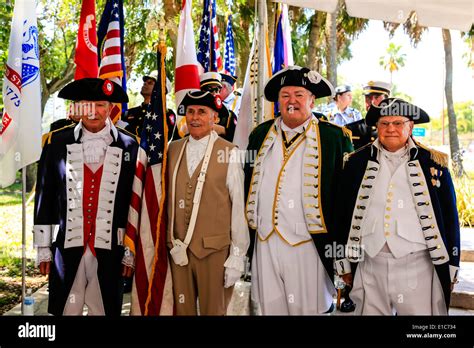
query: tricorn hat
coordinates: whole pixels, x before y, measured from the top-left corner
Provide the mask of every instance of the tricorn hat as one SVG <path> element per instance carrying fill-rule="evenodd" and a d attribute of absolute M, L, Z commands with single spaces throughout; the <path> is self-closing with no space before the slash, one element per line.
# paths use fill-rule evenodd
<path fill-rule="evenodd" d="M 382 100 L 379 105 L 372 105 L 369 109 L 366 116 L 365 121 L 368 126 L 374 126 L 378 121 L 381 117 L 388 116 L 401 116 L 406 117 L 415 122 L 415 124 L 427 123 L 431 120 L 428 115 L 424 110 L 417 106 L 401 99 L 397 98 L 387 98 Z"/>
<path fill-rule="evenodd" d="M 229 114 L 228 110 L 223 103 L 219 95 L 214 96 L 210 92 L 204 91 L 193 91 L 187 93 L 183 99 L 178 109 L 178 115 L 185 116 L 186 112 L 187 106 L 192 105 L 199 105 L 208 107 L 212 109 L 218 113 L 220 118 L 227 117 Z"/>
<path fill-rule="evenodd" d="M 85 78 L 76 80 L 68 84 L 60 90 L 58 97 L 74 101 L 86 100 L 89 101 L 107 101 L 115 103 L 124 103 L 128 102 L 128 96 L 121 86 L 111 80 L 96 78 Z"/>
<path fill-rule="evenodd" d="M 286 86 L 294 86 L 306 88 L 308 90 L 317 98 L 315 99 L 328 96 L 334 96 L 334 88 L 331 83 L 315 71 L 297 66 L 288 66 L 288 67 L 278 72 L 266 83 L 264 91 L 265 98 L 269 101 L 274 102 L 278 101 L 279 90 Z"/>

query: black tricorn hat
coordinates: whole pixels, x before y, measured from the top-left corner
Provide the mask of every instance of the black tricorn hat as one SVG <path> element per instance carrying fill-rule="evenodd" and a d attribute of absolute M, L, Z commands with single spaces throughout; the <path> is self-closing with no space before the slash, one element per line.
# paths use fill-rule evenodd
<path fill-rule="evenodd" d="M 96 78 L 84 78 L 71 82 L 59 91 L 58 97 L 74 101 L 86 100 L 89 101 L 107 101 L 115 103 L 124 103 L 128 102 L 128 96 L 121 86 L 111 80 Z"/>
<path fill-rule="evenodd" d="M 334 88 L 331 83 L 315 71 L 297 66 L 289 66 L 286 68 L 279 71 L 266 83 L 264 91 L 265 98 L 269 101 L 274 102 L 278 101 L 279 92 L 283 86 L 294 86 L 306 88 L 308 90 L 314 95 L 316 99 L 328 96 L 334 96 Z"/>
<path fill-rule="evenodd" d="M 210 92 L 204 91 L 193 91 L 187 93 L 183 99 L 178 109 L 178 115 L 182 116 L 186 116 L 186 110 L 187 106 L 192 105 L 199 105 L 208 107 L 212 109 L 218 113 L 220 118 L 227 117 L 229 114 L 228 110 L 223 103 L 219 95 L 214 96 Z"/>
<path fill-rule="evenodd" d="M 372 105 L 369 109 L 366 116 L 365 121 L 368 126 L 374 126 L 381 117 L 388 116 L 401 116 L 406 117 L 415 122 L 415 124 L 428 123 L 430 120 L 429 116 L 424 110 L 417 106 L 401 99 L 397 98 L 387 98 L 382 100 L 379 105 Z"/>

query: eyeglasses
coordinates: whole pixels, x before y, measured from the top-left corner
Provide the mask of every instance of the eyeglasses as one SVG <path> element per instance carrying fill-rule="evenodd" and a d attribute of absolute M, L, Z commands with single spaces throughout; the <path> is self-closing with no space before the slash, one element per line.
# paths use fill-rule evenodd
<path fill-rule="evenodd" d="M 409 122 L 412 120 L 407 120 L 405 121 L 393 121 L 391 122 L 387 121 L 383 121 L 377 122 L 377 125 L 381 128 L 388 128 L 391 123 L 395 128 L 401 128 L 403 127 L 405 123 Z"/>

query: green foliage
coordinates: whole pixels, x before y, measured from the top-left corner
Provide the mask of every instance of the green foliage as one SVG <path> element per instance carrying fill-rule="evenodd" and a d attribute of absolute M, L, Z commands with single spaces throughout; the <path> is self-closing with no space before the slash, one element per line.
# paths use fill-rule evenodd
<path fill-rule="evenodd" d="M 453 176 L 454 185 L 456 194 L 457 204 L 458 213 L 461 226 L 465 226 L 474 227 L 474 188 L 472 184 L 472 180 L 466 175 L 464 175 L 460 177 Z"/>
<path fill-rule="evenodd" d="M 473 125 L 473 117 L 474 101 L 467 101 L 463 102 L 454 103 L 454 111 L 456 115 L 457 129 L 459 134 L 465 134 L 474 132 Z M 443 115 L 439 115 L 441 117 L 432 119 L 432 129 L 435 131 L 440 131 L 442 128 L 442 119 Z M 445 118 L 445 123 L 446 129 L 448 124 L 447 115 L 447 111 L 445 108 L 444 112 Z"/>

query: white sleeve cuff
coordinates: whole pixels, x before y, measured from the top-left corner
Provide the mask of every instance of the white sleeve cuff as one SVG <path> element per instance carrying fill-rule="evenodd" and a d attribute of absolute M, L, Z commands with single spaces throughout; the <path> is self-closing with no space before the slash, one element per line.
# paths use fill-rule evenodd
<path fill-rule="evenodd" d="M 229 256 L 224 264 L 224 267 L 234 269 L 242 273 L 245 271 L 245 256 L 236 256 L 231 254 Z"/>
<path fill-rule="evenodd" d="M 335 260 L 337 273 L 340 276 L 350 273 L 351 273 L 351 268 L 350 263 L 347 258 L 343 258 L 345 259 Z"/>
<path fill-rule="evenodd" d="M 59 225 L 34 225 L 33 229 L 34 237 L 34 245 L 38 247 L 49 247 L 51 246 L 52 238 L 53 233 L 59 228 Z"/>
<path fill-rule="evenodd" d="M 451 282 L 455 282 L 457 280 L 459 272 L 459 267 L 455 266 L 449 265 L 450 274 Z"/>
<path fill-rule="evenodd" d="M 38 247 L 37 249 L 36 266 L 43 262 L 51 262 L 52 260 L 52 253 L 50 248 L 48 247 Z"/>

